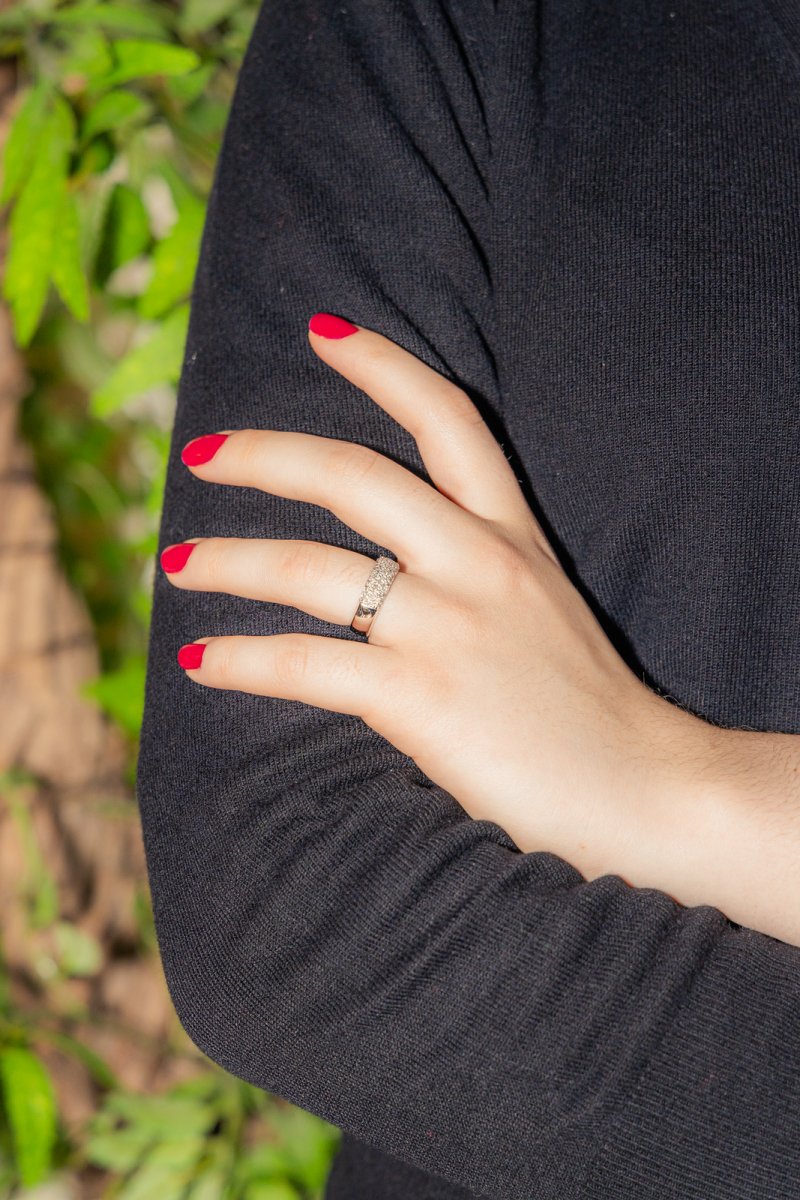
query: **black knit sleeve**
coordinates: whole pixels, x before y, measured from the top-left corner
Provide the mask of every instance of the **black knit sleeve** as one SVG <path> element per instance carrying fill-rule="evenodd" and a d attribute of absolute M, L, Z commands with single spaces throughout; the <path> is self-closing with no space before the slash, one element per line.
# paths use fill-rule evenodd
<path fill-rule="evenodd" d="M 285 606 L 175 588 L 157 570 L 138 790 L 156 924 L 166 977 L 180 1019 L 196 1045 L 230 1071 L 319 1114 L 365 1142 L 480 1194 L 512 1200 L 800 1196 L 800 950 L 736 926 L 711 907 L 683 908 L 656 890 L 633 889 L 612 874 L 590 882 L 552 853 L 522 853 L 496 824 L 470 820 L 455 801 L 360 719 L 299 703 L 201 687 L 177 667 L 177 647 L 201 636 L 299 631 L 347 638 L 360 636 Z M 315 357 L 307 342 L 307 318 L 326 309 L 383 333 L 468 389 L 487 415 L 497 402 L 501 337 L 493 321 L 493 243 L 515 233 L 491 222 L 499 162 L 493 154 L 493 123 L 504 113 L 504 72 L 515 51 L 494 0 L 266 0 L 242 67 L 214 183 L 197 272 L 166 487 L 160 545 L 202 535 L 311 538 L 374 554 L 382 552 L 320 508 L 247 489 L 199 482 L 180 462 L 180 448 L 200 433 L 245 427 L 301 430 L 363 442 L 420 471 L 412 439 L 377 406 Z"/>

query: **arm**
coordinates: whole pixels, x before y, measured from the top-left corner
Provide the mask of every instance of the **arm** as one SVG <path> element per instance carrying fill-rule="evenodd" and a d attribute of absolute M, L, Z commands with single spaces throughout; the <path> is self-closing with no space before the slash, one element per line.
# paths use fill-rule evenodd
<path fill-rule="evenodd" d="M 204 435 L 188 444 L 181 458 L 200 480 L 292 498 L 330 510 L 349 527 L 393 549 L 402 568 L 368 644 L 324 635 L 205 636 L 180 649 L 178 659 L 198 684 L 293 700 L 360 717 L 477 819 L 494 820 L 525 851 L 547 850 L 568 861 L 589 880 L 615 872 L 637 887 L 658 887 L 683 904 L 711 904 L 740 923 L 798 945 L 800 934 L 798 736 L 721 728 L 665 700 L 639 680 L 615 650 L 589 607 L 570 582 L 526 502 L 501 448 L 466 393 L 389 338 L 336 317 L 330 338 L 310 324 L 311 348 L 413 435 L 431 484 L 381 453 L 349 440 L 292 431 L 245 429 Z M 374 564 L 371 556 L 307 539 L 199 537 L 166 549 L 161 563 L 174 585 L 281 604 L 348 628 L 355 599 Z"/>
<path fill-rule="evenodd" d="M 712 904 L 731 920 L 800 946 L 800 741 L 799 735 L 721 728 L 654 696 L 643 709 L 651 733 L 642 737 L 652 747 L 646 773 L 652 790 L 616 812 L 618 840 L 597 871 L 617 871 L 633 886 L 661 888 L 684 905 Z M 509 829 L 522 850 L 535 844 L 535 829 Z"/>
<path fill-rule="evenodd" d="M 174 663 L 177 647 L 202 635 L 326 629 L 298 611 L 210 593 L 183 593 L 157 575 L 138 792 L 165 975 L 181 1020 L 196 1043 L 222 1066 L 327 1118 L 365 1141 L 480 1193 L 511 1198 L 662 1197 L 664 1178 L 682 1195 L 795 1196 L 798 1189 L 800 987 L 797 950 L 732 925 L 712 907 L 682 909 L 662 892 L 631 889 L 616 875 L 589 881 L 552 853 L 521 854 L 496 824 L 470 820 L 451 797 L 358 719 L 278 699 L 196 687 Z M 466 4 L 456 32 L 440 4 L 297 3 L 264 6 L 240 77 L 204 234 L 169 466 L 161 545 L 199 534 L 308 537 L 379 553 L 324 511 L 275 497 L 200 483 L 178 461 L 182 445 L 210 429 L 264 426 L 356 438 L 417 467 L 410 439 L 308 352 L 303 317 L 321 309 L 341 311 L 386 334 L 493 405 L 498 401 L 489 254 L 487 95 L 481 60 L 498 46 L 492 7 Z"/>

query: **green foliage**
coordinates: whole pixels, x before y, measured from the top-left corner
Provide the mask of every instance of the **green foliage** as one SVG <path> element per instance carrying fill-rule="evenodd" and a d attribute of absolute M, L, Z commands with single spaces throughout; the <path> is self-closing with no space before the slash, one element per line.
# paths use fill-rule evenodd
<path fill-rule="evenodd" d="M 103 673 L 90 693 L 130 737 L 133 755 L 141 711 L 141 677 L 149 614 L 154 553 L 176 386 L 182 365 L 191 293 L 208 193 L 238 67 L 258 9 L 257 0 L 186 0 L 172 3 L 21 0 L 0 14 L 0 54 L 20 56 L 20 89 L 3 153 L 0 203 L 8 204 L 9 244 L 2 284 L 18 345 L 27 349 L 34 386 L 23 408 L 22 427 L 36 454 L 40 481 L 55 502 L 65 571 L 88 602 L 97 630 Z"/>
<path fill-rule="evenodd" d="M 126 732 L 135 737 L 141 725 L 144 697 L 146 660 L 143 655 L 137 658 L 129 657 L 119 669 L 107 672 L 96 679 L 83 686 L 82 693 L 97 702 Z"/>
<path fill-rule="evenodd" d="M 92 393 L 89 410 L 98 417 L 105 417 L 120 409 L 125 403 L 158 384 L 165 382 L 176 383 L 180 371 L 189 313 L 188 303 L 173 310 L 144 342 L 130 351 L 110 374 L 101 386 Z"/>
<path fill-rule="evenodd" d="M 175 394 L 185 346 L 191 291 L 210 185 L 238 69 L 260 0 L 20 0 L 0 10 L 0 56 L 18 59 L 20 86 L 0 165 L 0 204 L 7 206 L 9 234 L 2 289 L 32 385 L 21 407 L 21 430 L 33 449 L 38 477 L 56 512 L 62 568 L 90 607 L 100 652 L 101 674 L 83 690 L 129 737 L 131 781 L 142 709 L 152 577 Z M 0 1200 L 65 1164 L 107 1172 L 107 1195 L 122 1200 L 309 1200 L 321 1196 L 338 1131 L 208 1065 L 198 1077 L 157 1098 L 124 1092 L 107 1064 L 45 1011 L 23 1013 L 13 1006 L 0 960 Z M 18 831 L 25 857 L 25 918 L 31 937 L 31 972 L 42 984 L 89 979 L 102 971 L 105 948 L 60 912 L 57 886 L 40 850 L 25 799 L 26 780 L 10 775 L 0 780 L 0 791 Z M 83 1135 L 62 1130 L 42 1048 L 47 1044 L 70 1056 L 86 1068 L 101 1096 L 100 1108 Z M 134 916 L 142 937 L 136 953 L 155 953 L 155 934 L 143 881 Z"/>
<path fill-rule="evenodd" d="M 45 123 L 48 104 L 52 93 L 51 84 L 47 80 L 41 79 L 27 90 L 9 131 L 4 149 L 2 186 L 0 186 L 0 202 L 4 204 L 18 194 L 33 165 L 36 146 Z"/>
<path fill-rule="evenodd" d="M 39 1058 L 24 1046 L 10 1045 L 0 1049 L 0 1087 L 2 1091 L 3 1106 L 7 1119 L 16 1168 L 22 1185 L 29 1188 L 38 1183 L 49 1173 L 56 1136 L 57 1117 L 54 1091 L 48 1073 Z"/>
<path fill-rule="evenodd" d="M 3 295 L 10 303 L 16 338 L 22 346 L 29 342 L 41 318 L 50 282 L 58 276 L 61 295 L 73 314 L 84 320 L 88 314 L 86 283 L 76 258 L 77 232 L 74 202 L 67 189 L 69 157 L 74 143 L 76 125 L 73 110 L 63 97 L 51 92 L 35 138 L 33 160 L 28 169 L 16 168 L 22 181 L 9 224 L 10 239 L 3 284 Z M 66 231 L 66 240 L 61 240 L 62 225 Z"/>
<path fill-rule="evenodd" d="M 275 1200 L 315 1200 L 321 1195 L 338 1132 L 326 1123 L 272 1099 L 241 1082 L 215 1072 L 180 1085 L 161 1097 L 149 1098 L 113 1091 L 92 1123 L 84 1152 L 89 1162 L 121 1175 L 117 1198 L 149 1200 L 156 1195 L 162 1200 L 182 1200 L 187 1195 L 194 1200 L 250 1200 L 265 1197 Z M 263 1135 L 272 1138 L 253 1148 L 246 1143 L 254 1118 Z"/>

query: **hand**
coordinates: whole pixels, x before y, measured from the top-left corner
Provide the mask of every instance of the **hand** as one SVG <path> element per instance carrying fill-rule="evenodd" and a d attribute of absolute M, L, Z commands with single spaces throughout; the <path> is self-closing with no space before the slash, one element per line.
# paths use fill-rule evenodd
<path fill-rule="evenodd" d="M 672 791 L 670 750 L 685 714 L 650 691 L 625 665 L 563 570 L 527 504 L 505 456 L 466 393 L 381 334 L 339 321 L 334 338 L 309 330 L 310 347 L 328 364 L 364 392 L 413 435 L 434 487 L 393 461 L 359 444 L 302 433 L 244 429 L 197 438 L 184 449 L 183 459 L 199 480 L 257 488 L 326 507 L 361 534 L 396 554 L 401 569 L 374 620 L 368 641 L 301 634 L 204 637 L 181 651 L 180 661 L 198 684 L 292 699 L 359 716 L 453 795 L 471 816 L 496 821 L 525 849 L 545 849 L 561 855 L 588 875 L 639 868 L 624 848 L 632 843 L 640 854 L 643 816 Z M 205 536 L 165 549 L 161 560 L 175 587 L 226 593 L 294 606 L 329 622 L 349 626 L 374 558 L 316 542 Z"/>

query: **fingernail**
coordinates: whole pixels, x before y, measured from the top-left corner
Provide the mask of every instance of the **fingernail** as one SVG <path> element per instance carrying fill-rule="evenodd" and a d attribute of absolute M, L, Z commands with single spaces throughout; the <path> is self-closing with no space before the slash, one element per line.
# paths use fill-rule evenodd
<path fill-rule="evenodd" d="M 192 643 L 181 646 L 177 657 L 179 665 L 185 669 L 196 669 L 201 665 L 204 652 L 206 648 L 206 643 Z"/>
<path fill-rule="evenodd" d="M 163 550 L 160 556 L 161 567 L 168 573 L 176 573 L 183 569 L 191 554 L 197 544 L 188 542 L 169 546 Z"/>
<path fill-rule="evenodd" d="M 183 463 L 187 465 L 199 465 L 210 461 L 227 438 L 229 434 L 213 434 L 202 436 L 191 441 L 184 447 L 181 456 Z"/>
<path fill-rule="evenodd" d="M 309 321 L 309 329 L 316 334 L 331 339 L 341 339 L 358 331 L 359 327 L 344 319 L 326 312 L 320 312 L 313 315 Z"/>

